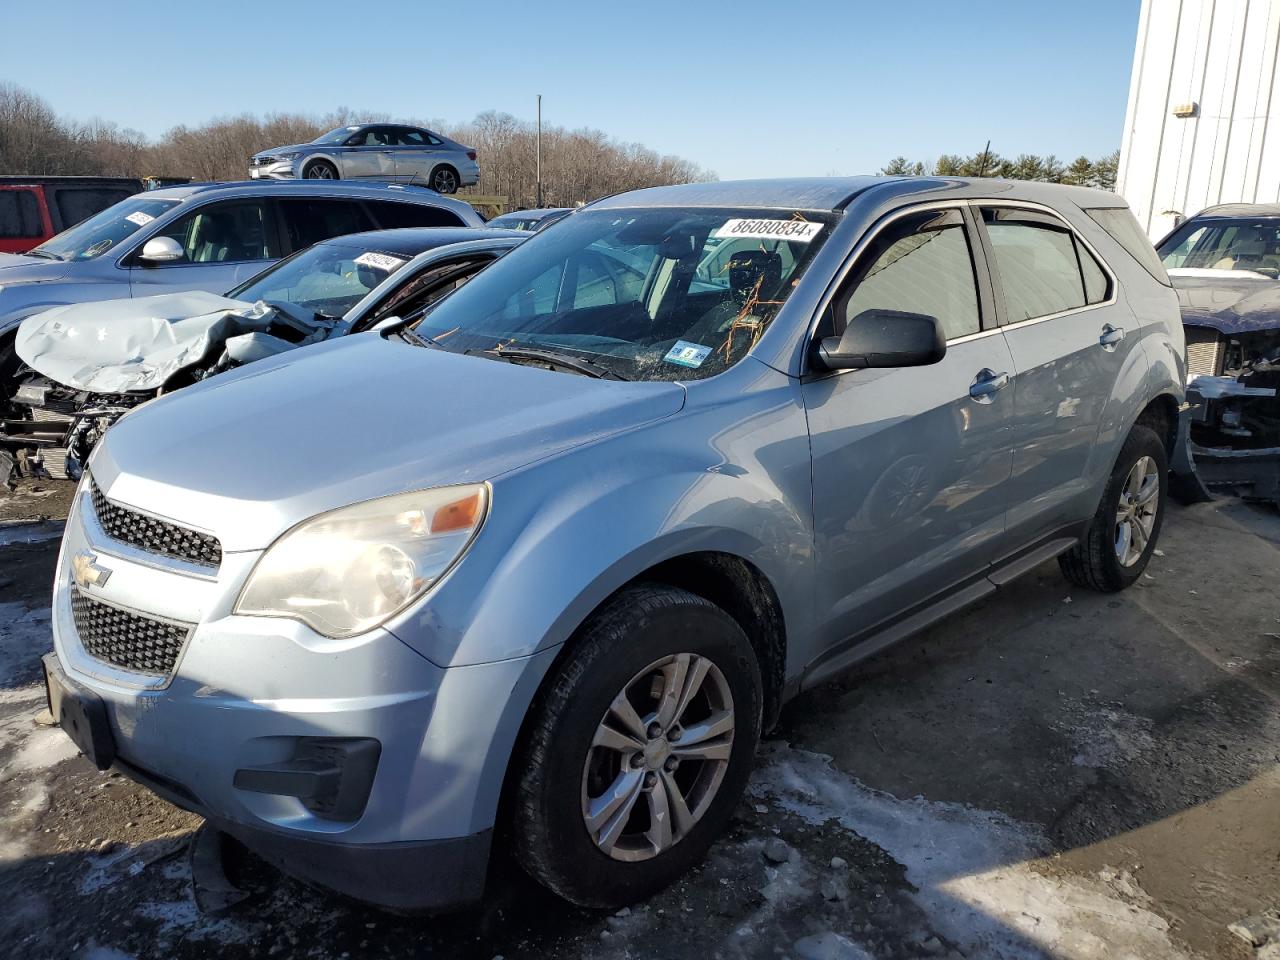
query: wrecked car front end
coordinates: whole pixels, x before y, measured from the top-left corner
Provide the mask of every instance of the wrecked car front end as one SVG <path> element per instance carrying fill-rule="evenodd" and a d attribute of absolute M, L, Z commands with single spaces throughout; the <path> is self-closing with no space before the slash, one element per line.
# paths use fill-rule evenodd
<path fill-rule="evenodd" d="M 301 311 L 286 303 L 244 302 L 199 291 L 139 299 L 68 305 L 32 317 L 21 326 L 15 344 L 19 357 L 29 368 L 10 401 L 9 412 L 0 427 L 0 442 L 12 456 L 24 455 L 23 470 L 34 477 L 78 479 L 90 453 L 105 431 L 124 414 L 158 395 L 191 384 L 228 369 L 329 337 L 339 320 Z"/>
<path fill-rule="evenodd" d="M 1190 276 L 1170 271 L 1178 290 L 1186 338 L 1190 432 L 1193 453 L 1201 479 L 1207 486 L 1238 489 L 1247 498 L 1280 502 L 1280 283 L 1266 278 L 1213 277 L 1201 270 Z"/>

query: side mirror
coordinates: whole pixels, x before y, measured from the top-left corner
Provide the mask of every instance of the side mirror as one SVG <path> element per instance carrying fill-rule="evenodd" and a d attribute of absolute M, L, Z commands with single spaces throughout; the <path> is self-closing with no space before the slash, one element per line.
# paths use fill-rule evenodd
<path fill-rule="evenodd" d="M 946 342 L 938 318 L 922 314 L 882 309 L 870 309 L 859 314 L 850 321 L 841 336 L 823 338 L 818 346 L 818 361 L 829 370 L 876 368 L 891 368 L 928 365 L 939 362 L 946 353 Z"/>
<path fill-rule="evenodd" d="M 401 317 L 397 315 L 390 315 L 381 319 L 371 327 L 366 328 L 371 331 L 380 331 L 403 322 Z"/>
<path fill-rule="evenodd" d="M 185 252 L 182 246 L 172 238 L 164 236 L 159 236 L 148 240 L 143 247 L 140 256 L 141 261 L 153 264 L 179 261 L 185 259 Z"/>

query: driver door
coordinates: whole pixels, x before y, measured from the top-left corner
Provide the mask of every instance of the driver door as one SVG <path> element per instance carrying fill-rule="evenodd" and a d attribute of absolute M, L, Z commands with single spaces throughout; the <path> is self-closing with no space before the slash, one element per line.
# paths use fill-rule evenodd
<path fill-rule="evenodd" d="M 146 240 L 139 241 L 134 253 L 127 258 L 132 296 L 137 297 L 198 289 L 221 295 L 265 269 L 281 255 L 271 200 L 255 199 L 205 204 L 153 235 L 169 237 L 183 247 L 184 258 L 178 261 L 146 265 L 137 256 Z"/>
<path fill-rule="evenodd" d="M 985 267 L 965 207 L 958 205 L 891 215 L 862 254 L 823 318 L 828 333 L 838 335 L 851 318 L 871 308 L 931 315 L 940 321 L 949 345 L 942 361 L 928 366 L 814 372 L 801 384 L 811 438 L 818 609 L 831 612 L 825 646 L 837 652 L 855 648 L 861 633 L 977 579 L 989 568 L 1003 533 L 1013 455 L 1011 441 L 1012 390 L 1003 389 L 1013 374 L 1011 354 L 995 321 Z"/>

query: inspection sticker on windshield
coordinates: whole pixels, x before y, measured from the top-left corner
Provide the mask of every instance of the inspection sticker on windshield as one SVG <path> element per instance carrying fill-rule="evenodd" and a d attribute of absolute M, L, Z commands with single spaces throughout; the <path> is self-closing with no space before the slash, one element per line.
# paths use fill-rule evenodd
<path fill-rule="evenodd" d="M 816 238 L 823 228 L 823 224 L 800 220 L 776 220 L 739 218 L 728 221 L 716 231 L 717 238 L 752 238 L 766 240 L 784 240 L 807 243 Z"/>
<path fill-rule="evenodd" d="M 374 252 L 365 252 L 354 259 L 355 264 L 387 271 L 393 271 L 402 265 L 406 260 L 391 255 Z"/>
<path fill-rule="evenodd" d="M 127 215 L 125 219 L 139 226 L 144 226 L 153 220 L 154 217 L 143 212 L 139 211 Z"/>
<path fill-rule="evenodd" d="M 712 352 L 712 348 L 704 345 L 678 340 L 664 357 L 665 361 L 687 367 L 696 368 L 700 366 Z"/>

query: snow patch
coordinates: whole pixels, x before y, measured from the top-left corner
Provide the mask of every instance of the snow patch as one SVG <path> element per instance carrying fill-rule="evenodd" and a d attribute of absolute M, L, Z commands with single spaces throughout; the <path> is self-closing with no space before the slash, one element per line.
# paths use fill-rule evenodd
<path fill-rule="evenodd" d="M 79 750 L 67 735 L 58 727 L 39 727 L 27 736 L 13 757 L 3 769 L 5 779 L 17 773 L 24 773 L 47 769 L 79 755 Z"/>
<path fill-rule="evenodd" d="M 51 611 L 49 607 L 30 609 L 20 602 L 0 602 L 0 688 L 16 686 L 21 678 L 28 685 L 38 657 L 52 649 Z"/>
<path fill-rule="evenodd" d="M 1150 719 L 1111 708 L 1082 709 L 1065 729 L 1075 745 L 1077 752 L 1072 761 L 1076 766 L 1096 768 L 1114 767 L 1128 764 L 1153 747 L 1152 723 Z"/>
<path fill-rule="evenodd" d="M 879 846 L 906 868 L 908 880 L 919 890 L 914 897 L 937 929 L 971 955 L 1007 960 L 1050 956 L 1064 960 L 1132 960 L 1186 957 L 1169 939 L 1169 923 L 1145 907 L 1149 902 L 1131 874 L 1106 870 L 1095 876 L 1046 875 L 1033 863 L 1050 848 L 1038 829 L 1000 814 L 949 803 L 932 802 L 920 797 L 904 800 L 872 789 L 832 766 L 829 757 L 774 743 L 762 747 L 762 764 L 751 786 L 752 793 L 776 798 L 779 805 L 816 825 L 832 820 Z"/>

